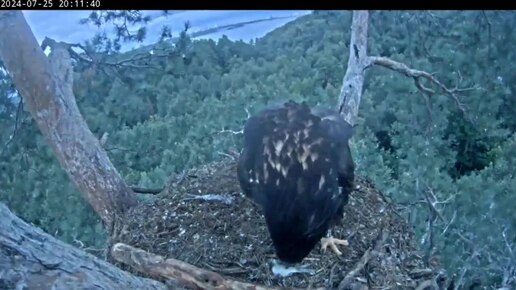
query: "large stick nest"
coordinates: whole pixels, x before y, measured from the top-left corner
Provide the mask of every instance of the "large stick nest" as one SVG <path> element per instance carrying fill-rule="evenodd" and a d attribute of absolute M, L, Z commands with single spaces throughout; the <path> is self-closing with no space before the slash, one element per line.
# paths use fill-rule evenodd
<path fill-rule="evenodd" d="M 233 159 L 210 164 L 173 177 L 165 190 L 151 201 L 143 203 L 131 212 L 125 223 L 124 229 L 114 242 L 122 242 L 165 257 L 178 259 L 202 268 L 208 269 L 237 280 L 278 287 L 315 287 L 369 289 L 414 289 L 424 281 L 434 281 L 435 272 L 426 268 L 415 245 L 412 228 L 396 213 L 394 208 L 372 184 L 360 178 L 356 180 L 356 187 L 345 210 L 343 221 L 333 232 L 334 237 L 348 239 L 350 246 L 340 248 L 343 253 L 340 257 L 329 251 L 323 253 L 318 244 L 304 262 L 317 271 L 314 275 L 298 274 L 284 278 L 276 277 L 271 273 L 271 260 L 275 258 L 274 251 L 261 210 L 242 195 L 236 176 L 236 163 Z M 194 197 L 208 194 L 228 196 L 231 203 L 214 200 L 202 200 Z"/>

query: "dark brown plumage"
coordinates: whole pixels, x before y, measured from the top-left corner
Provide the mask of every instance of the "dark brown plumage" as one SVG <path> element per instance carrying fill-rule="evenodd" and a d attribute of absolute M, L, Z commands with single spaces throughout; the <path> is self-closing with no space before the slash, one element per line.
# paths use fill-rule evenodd
<path fill-rule="evenodd" d="M 278 257 L 282 262 L 297 263 L 302 261 L 314 247 L 342 217 L 344 207 L 348 202 L 348 196 L 352 190 L 354 177 L 354 166 L 348 142 L 352 135 L 352 127 L 341 118 L 339 114 L 329 109 L 312 110 L 305 103 L 299 104 L 290 100 L 280 105 L 267 108 L 247 120 L 244 130 L 244 144 L 238 164 L 238 176 L 241 187 L 245 195 L 262 207 L 270 235 Z M 348 243 L 341 240 L 329 241 L 335 251 L 333 242 Z"/>

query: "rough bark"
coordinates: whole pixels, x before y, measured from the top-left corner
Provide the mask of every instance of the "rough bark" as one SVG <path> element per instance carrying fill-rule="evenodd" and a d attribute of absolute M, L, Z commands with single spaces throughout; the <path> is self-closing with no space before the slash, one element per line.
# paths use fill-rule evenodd
<path fill-rule="evenodd" d="M 351 37 L 349 47 L 349 55 L 346 73 L 344 77 L 337 108 L 341 113 L 346 121 L 352 125 L 354 125 L 358 112 L 360 100 L 362 94 L 366 68 L 370 65 L 370 61 L 367 55 L 367 47 L 368 27 L 369 15 L 368 11 L 354 11 L 351 28 Z"/>
<path fill-rule="evenodd" d="M 24 102 L 24 107 L 28 109 L 57 158 L 72 180 L 102 219 L 106 225 L 110 229 L 117 214 L 125 212 L 129 208 L 136 204 L 136 195 L 125 183 L 101 146 L 98 139 L 91 133 L 77 106 L 73 92 L 73 71 L 69 54 L 67 49 L 63 44 L 52 47 L 52 54 L 47 58 L 37 42 L 21 11 L 5 11 L 0 13 L 0 56 Z"/>
<path fill-rule="evenodd" d="M 121 243 L 115 244 L 111 252 L 113 258 L 157 279 L 167 280 L 169 285 L 165 285 L 157 281 L 135 276 L 89 254 L 54 238 L 48 234 L 16 217 L 4 204 L 0 202 L 0 289 L 66 289 L 166 289 L 170 288 L 235 290 L 246 289 L 259 290 L 276 289 L 228 279 L 217 273 L 199 268 L 175 259 L 167 259 Z"/>
<path fill-rule="evenodd" d="M 89 254 L 56 239 L 39 229 L 30 225 L 14 215 L 4 204 L 0 203 L 0 289 L 53 289 L 57 290 L 80 289 L 167 289 L 166 285 L 153 280 L 137 277 Z"/>

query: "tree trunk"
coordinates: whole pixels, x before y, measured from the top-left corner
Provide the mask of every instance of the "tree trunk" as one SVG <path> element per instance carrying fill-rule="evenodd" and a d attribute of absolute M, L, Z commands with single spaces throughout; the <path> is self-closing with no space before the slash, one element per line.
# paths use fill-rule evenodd
<path fill-rule="evenodd" d="M 116 215 L 122 213 L 137 203 L 136 195 L 125 183 L 100 145 L 99 141 L 90 131 L 77 106 L 73 92 L 73 70 L 68 52 L 68 48 L 63 45 L 55 45 L 48 59 L 37 42 L 21 11 L 6 11 L 0 13 L 0 56 L 16 87 L 20 93 L 27 109 L 35 120 L 40 130 L 66 172 L 110 230 Z"/>
<path fill-rule="evenodd" d="M 0 289 L 29 289 L 33 290 L 44 289 L 66 290 L 73 289 L 168 289 L 165 285 L 154 280 L 137 277 L 91 255 L 56 239 L 39 229 L 28 224 L 13 214 L 4 204 L 0 203 Z"/>
<path fill-rule="evenodd" d="M 362 94 L 366 68 L 370 65 L 370 60 L 367 54 L 368 23 L 369 17 L 368 11 L 354 11 L 351 28 L 351 37 L 349 47 L 349 55 L 346 73 L 343 79 L 343 83 L 340 94 L 337 108 L 341 113 L 346 121 L 352 125 L 354 124 L 358 115 L 360 100 Z"/>

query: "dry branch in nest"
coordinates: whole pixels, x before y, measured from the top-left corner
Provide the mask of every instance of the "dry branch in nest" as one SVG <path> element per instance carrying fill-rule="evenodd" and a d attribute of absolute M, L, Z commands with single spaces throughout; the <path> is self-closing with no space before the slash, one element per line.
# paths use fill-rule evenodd
<path fill-rule="evenodd" d="M 381 230 L 374 247 L 369 248 L 360 259 L 352 270 L 348 272 L 344 278 L 340 283 L 338 289 L 345 289 L 349 287 L 352 283 L 352 279 L 368 264 L 371 259 L 379 254 L 380 249 L 385 243 L 388 236 L 388 233 L 382 230 Z"/>
<path fill-rule="evenodd" d="M 119 262 L 126 264 L 137 270 L 153 277 L 159 280 L 172 280 L 176 284 L 189 289 L 195 289 L 246 290 L 252 289 L 256 290 L 275 289 L 261 286 L 254 284 L 242 282 L 226 278 L 215 272 L 196 267 L 179 260 L 170 258 L 166 259 L 165 258 L 125 244 L 117 243 L 112 248 L 112 257 Z"/>

